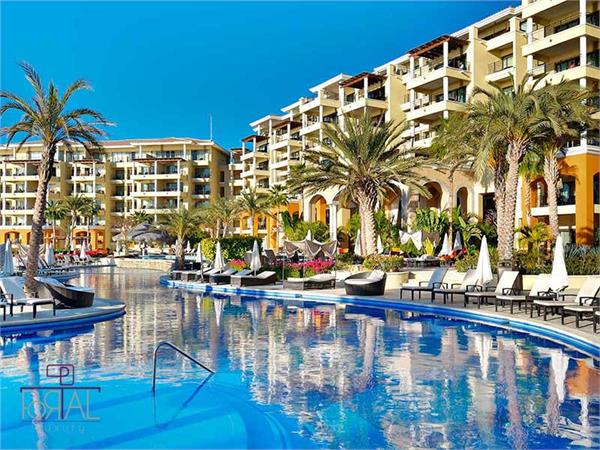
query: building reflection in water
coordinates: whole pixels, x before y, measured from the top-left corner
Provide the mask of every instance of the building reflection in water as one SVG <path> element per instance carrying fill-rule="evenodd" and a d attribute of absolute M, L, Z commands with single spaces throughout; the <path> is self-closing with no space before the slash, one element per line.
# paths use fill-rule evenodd
<path fill-rule="evenodd" d="M 298 422 L 298 431 L 324 445 L 361 447 L 386 446 L 440 447 L 471 446 L 527 448 L 529 439 L 557 446 L 569 443 L 588 447 L 599 446 L 598 423 L 600 372 L 592 359 L 540 339 L 476 324 L 390 310 L 372 309 L 330 304 L 220 296 L 215 298 L 159 287 L 155 273 L 126 274 L 113 268 L 102 273 L 82 275 L 80 283 L 95 286 L 100 297 L 122 298 L 128 304 L 126 317 L 68 334 L 48 332 L 16 339 L 3 338 L 1 375 L 22 378 L 28 383 L 39 382 L 39 367 L 48 363 L 72 363 L 89 378 L 113 379 L 150 376 L 154 346 L 162 340 L 171 341 L 222 373 L 238 373 L 240 382 L 246 384 L 255 402 L 276 405 Z M 164 381 L 196 376 L 186 360 L 164 353 Z M 37 437 L 43 447 L 43 428 Z"/>

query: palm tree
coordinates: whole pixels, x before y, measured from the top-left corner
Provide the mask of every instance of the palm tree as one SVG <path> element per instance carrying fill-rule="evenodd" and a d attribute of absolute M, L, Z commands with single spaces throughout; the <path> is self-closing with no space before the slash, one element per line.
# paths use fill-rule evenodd
<path fill-rule="evenodd" d="M 279 247 L 279 235 L 280 209 L 283 206 L 287 206 L 289 202 L 289 196 L 285 187 L 281 185 L 273 185 L 270 189 L 267 195 L 267 201 L 270 206 L 275 209 L 275 214 L 272 216 L 275 218 L 276 242 L 277 250 Z"/>
<path fill-rule="evenodd" d="M 540 118 L 543 128 L 543 132 L 539 144 L 543 157 L 543 172 L 547 187 L 547 197 L 549 212 L 549 220 L 552 239 L 556 238 L 559 232 L 558 215 L 558 187 L 560 179 L 558 162 L 557 157 L 571 140 L 578 139 L 583 131 L 592 126 L 591 115 L 596 111 L 589 101 L 593 95 L 589 90 L 581 88 L 577 82 L 562 81 L 557 84 L 545 86 L 540 94 Z"/>
<path fill-rule="evenodd" d="M 98 139 L 107 135 L 99 126 L 110 125 L 100 113 L 88 108 L 78 108 L 67 110 L 71 97 L 78 91 L 90 89 L 90 85 L 84 80 L 75 81 L 60 95 L 56 86 L 51 81 L 46 91 L 37 72 L 28 63 L 20 63 L 26 78 L 35 92 L 31 103 L 16 94 L 4 90 L 0 90 L 0 99 L 4 100 L 0 108 L 0 119 L 6 112 L 13 111 L 19 114 L 19 120 L 12 125 L 0 129 L 0 136 L 6 137 L 8 145 L 15 139 L 19 141 L 17 149 L 21 148 L 26 142 L 33 138 L 38 138 L 42 145 L 41 157 L 38 172 L 39 179 L 37 188 L 25 276 L 25 289 L 28 295 L 34 295 L 36 288 L 35 278 L 38 268 L 39 248 L 43 240 L 43 232 L 48 186 L 53 171 L 55 155 L 60 144 L 70 151 L 74 144 L 80 144 L 87 150 L 101 147 Z"/>
<path fill-rule="evenodd" d="M 450 242 L 453 242 L 453 216 L 455 196 L 454 193 L 454 175 L 459 170 L 469 170 L 473 168 L 477 160 L 477 156 L 479 152 L 479 142 L 473 130 L 468 128 L 469 124 L 462 114 L 450 114 L 447 119 L 443 119 L 438 127 L 430 149 L 430 156 L 436 160 L 438 168 L 447 172 L 450 187 L 449 206 L 449 225 L 448 230 Z M 483 164 L 483 170 L 487 171 L 487 166 Z"/>
<path fill-rule="evenodd" d="M 543 174 L 543 155 L 536 147 L 527 152 L 523 158 L 519 167 L 519 175 L 523 177 L 526 221 L 526 226 L 531 227 L 532 225 L 531 219 L 532 199 L 532 192 L 531 185 L 534 180 Z"/>
<path fill-rule="evenodd" d="M 257 229 L 255 221 L 258 215 L 269 215 L 270 206 L 269 206 L 267 198 L 264 194 L 256 192 L 256 188 L 242 191 L 238 201 L 239 211 L 249 215 L 251 223 L 251 233 L 255 238 Z"/>
<path fill-rule="evenodd" d="M 479 132 L 480 146 L 484 155 L 492 152 L 494 169 L 495 199 L 498 225 L 498 243 L 499 259 L 505 263 L 512 261 L 514 242 L 514 228 L 520 163 L 526 152 L 541 135 L 541 129 L 539 119 L 539 106 L 540 90 L 536 91 L 539 80 L 529 84 L 525 78 L 519 83 L 515 83 L 515 90 L 506 90 L 492 83 L 492 89 L 475 88 L 468 109 L 469 120 Z"/>
<path fill-rule="evenodd" d="M 51 222 L 52 228 L 52 245 L 55 246 L 56 236 L 56 222 L 65 218 L 67 214 L 66 210 L 63 203 L 59 201 L 51 201 L 53 200 L 47 202 L 46 210 L 45 211 L 44 216 L 47 221 Z"/>
<path fill-rule="evenodd" d="M 226 236 L 229 228 L 229 224 L 236 219 L 239 213 L 239 205 L 236 200 L 220 197 L 211 203 L 208 213 L 209 217 L 213 220 L 212 224 L 216 225 L 216 232 L 215 234 L 217 238 Z"/>
<path fill-rule="evenodd" d="M 167 214 L 164 220 L 164 228 L 166 232 L 176 238 L 175 249 L 175 268 L 179 269 L 183 268 L 185 262 L 184 247 L 184 242 L 195 230 L 199 224 L 200 218 L 199 211 L 195 209 L 179 208 L 181 209 L 172 210 Z"/>
<path fill-rule="evenodd" d="M 318 146 L 306 150 L 304 154 L 305 162 L 292 167 L 287 187 L 294 193 L 306 192 L 308 195 L 332 188 L 337 188 L 340 192 L 342 202 L 346 203 L 352 201 L 358 205 L 361 222 L 361 234 L 367 255 L 376 253 L 375 212 L 378 203 L 382 203 L 385 196 L 391 193 L 399 193 L 403 185 L 428 197 L 428 191 L 423 188 L 424 180 L 416 170 L 424 161 L 424 157 L 415 155 L 414 150 L 407 146 L 401 135 L 405 128 L 405 123 L 386 122 L 380 121 L 376 124 L 367 114 L 358 118 L 344 117 L 345 130 L 336 123 L 331 124 L 323 130 L 327 138 Z"/>
<path fill-rule="evenodd" d="M 87 212 L 91 212 L 92 207 L 90 204 L 94 199 L 77 194 L 64 198 L 61 202 L 66 212 L 66 218 L 68 218 L 68 233 L 67 231 L 68 246 L 70 246 L 73 239 L 73 232 L 79 221 Z"/>
<path fill-rule="evenodd" d="M 136 210 L 138 211 L 134 211 L 131 215 L 131 218 L 133 225 L 149 224 L 152 220 L 150 216 L 146 211 L 142 210 Z"/>

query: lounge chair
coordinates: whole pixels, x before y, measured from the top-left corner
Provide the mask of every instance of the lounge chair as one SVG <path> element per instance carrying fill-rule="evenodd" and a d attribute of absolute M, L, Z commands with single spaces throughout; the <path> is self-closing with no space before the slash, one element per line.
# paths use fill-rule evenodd
<path fill-rule="evenodd" d="M 243 270 L 238 272 L 234 269 L 228 269 L 223 272 L 209 275 L 208 277 L 210 284 L 226 284 L 230 283 L 232 275 L 243 276 L 249 275 L 253 272 L 247 268 Z"/>
<path fill-rule="evenodd" d="M 436 294 L 441 294 L 443 298 L 443 303 L 446 304 L 449 296 L 451 304 L 453 303 L 454 295 L 463 295 L 470 290 L 474 290 L 478 282 L 475 269 L 469 269 L 465 274 L 462 283 L 453 283 L 448 287 L 440 287 L 433 290 L 433 294 L 432 300 L 435 301 Z"/>
<path fill-rule="evenodd" d="M 585 301 L 594 299 L 598 294 L 600 290 L 600 276 L 588 276 L 577 293 L 563 293 L 553 294 L 551 299 L 535 300 L 534 299 L 531 310 L 531 315 L 533 318 L 533 310 L 536 309 L 538 317 L 543 313 L 544 320 L 547 320 L 547 315 L 549 311 L 552 313 L 558 314 L 566 307 L 572 307 L 583 306 Z M 565 300 L 570 297 L 574 297 L 574 301 L 567 301 Z"/>
<path fill-rule="evenodd" d="M 232 275 L 230 279 L 232 285 L 237 287 L 252 286 L 258 286 L 271 284 L 275 284 L 277 281 L 277 273 L 270 271 L 262 272 L 255 276 L 251 275 L 241 276 Z"/>
<path fill-rule="evenodd" d="M 66 308 L 78 308 L 91 307 L 93 304 L 95 293 L 94 289 L 85 287 L 71 285 L 63 283 L 53 278 L 47 277 L 36 277 L 36 281 L 40 282 L 50 293 L 58 303 L 58 306 Z"/>
<path fill-rule="evenodd" d="M 600 287 L 598 283 L 600 276 L 590 276 L 586 281 L 582 287 L 582 291 L 585 286 L 587 292 L 592 292 L 594 288 L 598 288 L 593 295 L 580 296 L 578 304 L 570 306 L 564 306 L 561 310 L 561 323 L 564 324 L 564 320 L 566 316 L 571 315 L 575 316 L 576 320 L 576 327 L 579 328 L 581 320 L 587 317 L 591 317 L 593 320 L 595 314 L 600 308 Z"/>
<path fill-rule="evenodd" d="M 306 290 L 315 289 L 322 289 L 335 288 L 336 280 L 336 276 L 333 274 L 318 274 L 311 277 L 301 278 L 289 278 L 283 281 L 283 285 L 284 289 Z"/>
<path fill-rule="evenodd" d="M 403 291 L 409 291 L 411 294 L 411 300 L 414 300 L 414 296 L 415 292 L 419 292 L 419 299 L 421 298 L 422 292 L 430 292 L 432 303 L 434 299 L 433 291 L 442 287 L 447 288 L 447 285 L 443 281 L 447 273 L 447 268 L 436 268 L 428 281 L 422 281 L 417 285 L 409 285 L 405 286 L 403 285 L 400 289 L 400 298 L 402 299 Z"/>
<path fill-rule="evenodd" d="M 348 295 L 369 296 L 384 295 L 387 275 L 386 273 L 380 270 L 375 270 L 370 272 L 360 272 L 347 277 L 344 281 L 345 288 L 347 296 Z"/>
<path fill-rule="evenodd" d="M 593 323 L 593 329 L 594 333 L 596 333 L 598 328 L 598 325 L 600 325 L 600 311 L 596 311 L 594 314 Z"/>
<path fill-rule="evenodd" d="M 184 281 L 197 281 L 202 279 L 203 274 L 206 282 L 211 274 L 216 274 L 222 272 L 219 270 L 209 268 L 205 268 L 201 270 L 193 270 L 177 271 L 181 273 L 177 274 L 179 280 Z"/>
<path fill-rule="evenodd" d="M 484 302 L 487 304 L 488 299 L 495 299 L 498 295 L 507 294 L 515 289 L 519 276 L 519 271 L 504 271 L 501 276 L 494 290 L 492 292 L 490 287 L 478 286 L 472 291 L 464 293 L 464 308 L 471 302 L 477 303 L 479 309 Z"/>
<path fill-rule="evenodd" d="M 20 283 L 21 279 L 20 277 L 8 277 L 4 278 L 0 278 L 0 288 L 5 295 L 9 297 L 10 302 L 14 305 L 21 306 L 21 311 L 23 311 L 24 306 L 33 306 L 33 318 L 35 319 L 37 315 L 37 310 L 38 306 L 50 304 L 53 306 L 53 315 L 56 316 L 56 301 L 52 298 L 39 298 L 27 297 Z"/>
<path fill-rule="evenodd" d="M 6 295 L 2 292 L 0 292 L 0 308 L 2 308 L 3 312 L 3 319 L 5 322 L 6 318 L 6 309 L 8 306 L 10 316 L 14 315 L 13 314 L 13 307 L 14 305 L 10 296 Z"/>
<path fill-rule="evenodd" d="M 498 311 L 499 304 L 503 309 L 506 304 L 510 304 L 510 313 L 514 314 L 514 305 L 516 302 L 520 311 L 523 304 L 525 305 L 525 312 L 527 312 L 527 305 L 534 302 L 536 300 L 548 300 L 554 298 L 556 294 L 551 291 L 550 286 L 551 278 L 549 274 L 539 274 L 536 278 L 530 291 L 525 291 L 513 288 L 507 288 L 500 294 L 495 297 L 495 310 Z M 531 317 L 533 317 L 533 306 L 531 312 Z"/>

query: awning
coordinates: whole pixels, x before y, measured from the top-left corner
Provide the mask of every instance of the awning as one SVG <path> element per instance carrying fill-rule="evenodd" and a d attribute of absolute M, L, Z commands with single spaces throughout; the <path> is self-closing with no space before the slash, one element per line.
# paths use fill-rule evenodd
<path fill-rule="evenodd" d="M 314 259 L 321 257 L 333 258 L 337 252 L 337 241 L 330 241 L 326 243 L 322 243 L 317 241 L 305 239 L 301 241 L 284 241 L 283 246 L 284 251 L 288 257 L 293 257 L 294 255 L 301 254 L 309 258 Z"/>

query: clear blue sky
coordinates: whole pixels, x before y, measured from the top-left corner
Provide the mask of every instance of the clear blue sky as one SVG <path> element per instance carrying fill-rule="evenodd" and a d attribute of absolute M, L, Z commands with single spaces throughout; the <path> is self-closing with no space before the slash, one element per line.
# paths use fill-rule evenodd
<path fill-rule="evenodd" d="M 118 125 L 110 130 L 111 138 L 186 136 L 208 138 L 209 112 L 213 115 L 214 139 L 226 148 L 239 145 L 240 139 L 250 133 L 249 122 L 270 113 L 279 113 L 280 108 L 307 94 L 309 87 L 341 72 L 352 74 L 375 67 L 399 56 L 407 50 L 441 34 L 450 33 L 516 2 L 421 2 L 389 3 L 205 3 L 119 2 L 13 3 L 1 2 L 1 88 L 30 95 L 17 63 L 23 59 L 34 65 L 46 80 L 51 79 L 62 88 L 75 78 L 86 78 L 94 87 L 94 92 L 79 96 L 77 101 L 97 109 Z"/>

